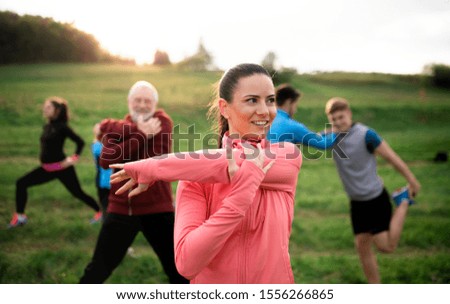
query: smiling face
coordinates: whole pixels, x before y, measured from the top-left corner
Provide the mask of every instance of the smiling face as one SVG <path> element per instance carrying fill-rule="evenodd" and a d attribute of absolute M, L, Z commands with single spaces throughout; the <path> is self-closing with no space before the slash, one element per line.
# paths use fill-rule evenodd
<path fill-rule="evenodd" d="M 224 99 L 219 100 L 220 110 L 222 114 L 228 121 L 230 135 L 236 135 L 243 139 L 250 138 L 264 138 L 270 126 L 276 115 L 275 91 L 271 78 L 264 74 L 254 74 L 250 76 L 241 78 L 238 82 L 233 92 L 232 99 L 229 103 Z"/>
<path fill-rule="evenodd" d="M 349 130 L 351 128 L 352 122 L 352 113 L 349 108 L 344 110 L 339 110 L 334 112 L 327 115 L 328 119 L 334 130 L 333 131 L 341 132 L 345 132 Z"/>

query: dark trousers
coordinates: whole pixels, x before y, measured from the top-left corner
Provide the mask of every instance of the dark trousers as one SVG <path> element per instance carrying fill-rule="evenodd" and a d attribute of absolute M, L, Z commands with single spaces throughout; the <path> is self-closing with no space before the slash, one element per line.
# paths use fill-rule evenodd
<path fill-rule="evenodd" d="M 154 250 L 161 262 L 164 270 L 168 277 L 170 283 L 181 284 L 190 282 L 180 275 L 176 269 L 174 255 L 173 231 L 174 221 L 174 213 L 165 213 L 131 216 L 107 213 L 102 226 L 97 242 L 93 258 L 84 270 L 84 273 L 80 280 L 80 283 L 103 283 L 120 263 L 126 254 L 128 248 L 134 240 L 138 232 L 142 231 L 145 237 Z"/>
<path fill-rule="evenodd" d="M 106 213 L 107 208 L 108 204 L 108 199 L 110 191 L 110 189 L 105 188 L 101 188 L 97 186 L 97 192 L 100 203 L 104 213 Z"/>
<path fill-rule="evenodd" d="M 71 166 L 63 170 L 51 172 L 48 172 L 41 167 L 35 169 L 17 180 L 16 185 L 16 213 L 24 213 L 27 201 L 27 189 L 30 187 L 48 182 L 55 179 L 59 179 L 69 192 L 75 197 L 79 199 L 96 211 L 101 210 L 94 199 L 82 190 L 74 168 L 75 167 Z"/>

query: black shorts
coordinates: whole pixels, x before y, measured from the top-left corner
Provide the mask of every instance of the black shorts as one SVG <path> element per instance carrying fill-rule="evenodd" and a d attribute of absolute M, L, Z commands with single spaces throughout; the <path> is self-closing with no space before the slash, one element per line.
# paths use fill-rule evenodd
<path fill-rule="evenodd" d="M 389 230 L 389 227 L 392 214 L 392 207 L 389 195 L 384 188 L 383 192 L 376 198 L 366 201 L 357 201 L 351 200 L 351 220 L 354 234 L 365 233 L 377 234 L 383 231 Z"/>

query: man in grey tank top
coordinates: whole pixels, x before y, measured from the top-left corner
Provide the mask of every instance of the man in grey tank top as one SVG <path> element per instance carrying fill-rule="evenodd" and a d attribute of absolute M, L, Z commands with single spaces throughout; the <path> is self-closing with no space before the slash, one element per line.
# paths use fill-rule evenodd
<path fill-rule="evenodd" d="M 325 110 L 329 121 L 332 125 L 332 131 L 337 133 L 338 137 L 333 148 L 333 157 L 345 190 L 350 200 L 352 225 L 355 238 L 355 245 L 366 277 L 369 283 L 381 283 L 376 257 L 372 249 L 374 243 L 381 253 L 390 253 L 394 251 L 398 244 L 409 205 L 414 202 L 408 198 L 415 196 L 420 190 L 420 184 L 405 163 L 375 131 L 360 123 L 353 123 L 351 110 L 347 101 L 342 98 L 334 97 L 327 102 Z M 408 188 L 392 196 L 398 207 L 392 214 L 392 208 L 389 196 L 377 171 L 377 163 L 375 154 L 379 155 L 392 165 L 398 172 L 404 176 L 408 183 Z"/>

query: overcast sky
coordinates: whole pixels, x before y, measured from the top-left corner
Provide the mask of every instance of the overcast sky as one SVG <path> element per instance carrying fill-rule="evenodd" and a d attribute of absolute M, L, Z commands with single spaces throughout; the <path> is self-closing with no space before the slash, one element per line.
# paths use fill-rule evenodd
<path fill-rule="evenodd" d="M 152 62 L 155 50 L 160 49 L 168 53 L 172 61 L 176 62 L 196 51 L 200 38 L 212 54 L 216 65 L 223 70 L 241 62 L 260 63 L 269 50 L 276 53 L 278 65 L 297 68 L 299 72 L 324 71 L 350 71 L 410 74 L 420 73 L 424 65 L 432 62 L 450 64 L 450 0 L 336 0 L 332 1 L 318 0 L 218 0 L 145 0 L 111 1 L 79 0 L 75 1 L 47 0 L 0 0 L 0 9 L 18 13 L 51 17 L 57 21 L 73 23 L 78 29 L 93 34 L 105 49 L 114 54 L 134 58 L 139 62 Z"/>

